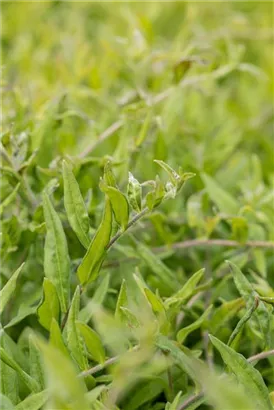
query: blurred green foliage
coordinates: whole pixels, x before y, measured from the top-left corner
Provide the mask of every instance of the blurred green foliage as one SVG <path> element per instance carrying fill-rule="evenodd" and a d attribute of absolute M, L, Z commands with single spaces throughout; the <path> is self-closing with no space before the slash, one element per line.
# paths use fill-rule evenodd
<path fill-rule="evenodd" d="M 226 2 L 106 3 L 52 1 L 46 2 L 10 2 L 2 2 L 2 30 L 1 34 L 3 125 L 1 137 L 1 280 L 4 293 L 1 344 L 4 350 L 2 372 L 5 405 L 8 410 L 25 398 L 25 408 L 38 409 L 48 400 L 48 392 L 44 390 L 40 350 L 45 357 L 45 368 L 50 376 L 50 407 L 73 409 L 80 408 L 103 409 L 115 402 L 120 409 L 178 409 L 195 391 L 192 379 L 207 392 L 206 402 L 200 399 L 193 408 L 222 408 L 222 400 L 201 375 L 208 372 L 196 357 L 219 366 L 223 363 L 208 339 L 208 331 L 226 344 L 237 324 L 239 329 L 231 347 L 246 357 L 273 347 L 274 329 L 271 304 L 260 301 L 253 316 L 254 298 L 274 298 L 274 279 L 273 110 L 273 4 L 269 2 Z M 111 205 L 116 219 L 110 228 L 115 236 L 121 217 L 125 228 L 128 218 L 121 209 L 128 207 L 126 197 L 129 171 L 137 191 L 131 191 L 131 220 L 140 207 L 140 196 L 155 187 L 146 205 L 156 208 L 136 224 L 109 250 L 108 255 L 80 297 L 78 293 L 77 269 L 102 218 L 105 194 L 114 193 Z M 55 256 L 54 235 L 62 239 L 61 260 L 66 258 L 66 239 L 69 257 L 66 268 L 71 278 L 66 295 L 73 295 L 73 307 L 68 318 L 60 317 L 55 287 L 43 277 Z M 92 366 L 95 357 L 104 357 L 124 353 L 121 363 L 111 371 L 70 383 L 65 380 L 66 371 L 73 378 L 76 371 L 69 359 Z M 153 350 L 154 327 L 174 341 L 180 332 L 184 347 L 172 345 L 169 367 L 165 355 L 157 356 Z M 212 373 L 212 378 L 224 400 L 228 400 L 230 383 L 236 389 L 229 405 L 243 402 L 243 394 L 229 373 L 225 382 Z M 257 364 L 260 391 L 263 378 L 269 392 L 274 390 L 274 361 L 270 358 Z M 166 162 L 181 175 L 197 174 L 178 191 L 167 172 L 154 159 Z M 64 182 L 62 172 L 63 158 L 74 173 L 72 196 L 64 202 Z M 249 282 L 248 297 L 225 263 L 227 258 L 241 268 Z M 53 223 L 45 221 L 42 202 L 43 191 L 51 200 Z M 29 335 L 34 332 L 47 339 L 50 330 L 50 346 L 43 341 L 29 342 Z M 52 248 L 44 263 L 45 235 L 50 231 Z M 233 246 L 209 246 L 212 239 L 235 242 Z M 190 369 L 181 365 L 188 353 L 197 360 Z M 182 243 L 191 240 L 209 241 L 207 245 L 183 247 Z M 137 339 L 145 342 L 139 351 L 126 352 Z M 63 352 L 59 370 L 52 362 L 58 358 L 53 346 Z M 201 275 L 191 276 L 204 267 L 205 275 L 200 285 Z M 175 200 L 166 200 L 158 207 L 167 191 Z M 22 369 L 17 371 L 12 363 L 15 358 Z M 33 364 L 30 369 L 25 357 L 31 356 Z M 12 275 L 24 261 L 23 271 Z M 69 319 L 62 335 L 59 327 Z M 113 174 L 105 175 L 110 163 Z M 67 203 L 76 197 L 80 200 L 75 204 Z M 69 398 L 61 392 L 70 388 Z M 101 351 L 91 355 L 95 345 Z M 209 308 L 209 317 L 201 315 Z M 163 341 L 157 345 L 164 352 Z M 11 388 L 17 382 L 18 392 Z M 117 325 L 126 324 L 127 331 Z M 104 183 L 99 181 L 105 172 Z M 93 330 L 94 325 L 102 340 Z"/>

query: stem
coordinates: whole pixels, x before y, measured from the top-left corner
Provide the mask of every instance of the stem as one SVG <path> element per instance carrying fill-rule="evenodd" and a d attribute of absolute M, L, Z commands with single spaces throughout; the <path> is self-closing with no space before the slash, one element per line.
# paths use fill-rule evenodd
<path fill-rule="evenodd" d="M 79 156 L 81 159 L 87 156 L 88 155 L 101 143 L 116 132 L 118 129 L 122 127 L 123 123 L 123 121 L 122 120 L 118 120 L 111 125 L 99 135 L 98 139 L 84 150 Z"/>
<path fill-rule="evenodd" d="M 130 222 L 128 224 L 124 231 L 118 231 L 116 235 L 112 237 L 109 243 L 106 248 L 107 251 L 123 234 L 140 219 L 147 213 L 149 212 L 149 210 L 146 206 L 141 212 L 134 216 Z"/>
<path fill-rule="evenodd" d="M 111 365 L 117 362 L 120 357 L 121 356 L 115 356 L 111 358 L 110 358 L 107 360 L 102 364 L 97 365 L 85 371 L 81 372 L 78 376 L 79 377 L 85 377 L 89 375 L 91 375 L 98 372 Z M 139 345 L 137 345 L 131 349 L 131 351 L 135 351 L 139 349 Z"/>
<path fill-rule="evenodd" d="M 274 355 L 274 348 L 273 350 L 265 351 L 250 357 L 246 360 L 249 362 L 251 362 L 264 359 L 269 357 L 273 355 Z"/>
<path fill-rule="evenodd" d="M 197 393 L 199 394 L 195 394 L 189 397 L 178 409 L 178 410 L 182 410 L 187 409 L 190 405 L 194 403 L 200 399 L 204 396 L 204 393 L 202 392 Z"/>
<path fill-rule="evenodd" d="M 166 245 L 152 249 L 156 252 L 162 252 L 166 251 L 170 249 L 184 249 L 192 247 L 208 246 L 237 247 L 245 247 L 245 246 L 253 248 L 274 248 L 274 242 L 270 241 L 248 241 L 244 243 L 240 243 L 234 240 L 214 239 L 204 240 L 206 239 L 196 239 L 192 240 L 189 240 L 181 242 L 174 243 L 170 245 Z"/>

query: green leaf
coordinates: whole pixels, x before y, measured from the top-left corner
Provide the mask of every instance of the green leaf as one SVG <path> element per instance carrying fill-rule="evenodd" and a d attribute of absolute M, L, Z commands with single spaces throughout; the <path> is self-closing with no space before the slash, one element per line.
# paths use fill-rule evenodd
<path fill-rule="evenodd" d="M 30 372 L 30 376 L 37 382 L 39 389 L 39 391 L 42 391 L 45 387 L 45 378 L 44 369 L 41 356 L 41 352 L 36 343 L 36 340 L 33 335 L 29 335 L 29 352 Z"/>
<path fill-rule="evenodd" d="M 76 362 L 79 366 L 81 370 L 85 370 L 88 368 L 88 364 L 85 352 L 82 338 L 76 324 L 78 318 L 80 302 L 80 290 L 78 285 L 75 291 L 71 304 L 68 317 L 65 328 L 65 335 L 67 343 L 68 348 L 70 351 L 72 356 Z"/>
<path fill-rule="evenodd" d="M 104 385 L 98 385 L 93 389 L 86 393 L 86 397 L 89 403 L 92 404 L 94 403 L 101 394 L 102 392 L 106 390 L 106 386 Z"/>
<path fill-rule="evenodd" d="M 231 348 L 226 345 L 218 339 L 210 335 L 210 340 L 221 355 L 225 363 L 228 367 L 235 375 L 239 384 L 241 384 L 245 389 L 247 395 L 256 403 L 257 409 L 267 410 L 266 409 L 272 410 L 272 406 L 268 394 L 268 390 L 260 373 L 246 360 L 244 356 L 236 352 Z"/>
<path fill-rule="evenodd" d="M 35 380 L 23 370 L 13 358 L 1 347 L 0 350 L 0 357 L 1 361 L 11 368 L 15 370 L 21 379 L 29 389 L 32 392 L 38 392 L 39 390 L 39 386 L 36 380 Z"/>
<path fill-rule="evenodd" d="M 226 214 L 233 215 L 238 214 L 239 206 L 236 200 L 226 191 L 210 176 L 205 173 L 202 173 L 201 176 L 206 188 L 206 190 L 212 202 L 214 202 L 218 207 L 220 211 Z"/>
<path fill-rule="evenodd" d="M 127 227 L 129 216 L 129 207 L 128 202 L 125 195 L 120 191 L 116 188 L 111 186 L 106 185 L 102 179 L 100 183 L 100 188 L 109 198 L 114 215 L 116 221 L 119 226 L 121 226 L 122 231 L 124 231 Z"/>
<path fill-rule="evenodd" d="M 132 394 L 127 403 L 125 407 L 125 410 L 134 410 L 139 408 L 146 403 L 151 400 L 157 397 L 163 391 L 165 387 L 165 383 L 163 379 L 157 378 L 153 379 L 155 380 L 148 380 L 144 383 L 141 384 L 136 392 Z"/>
<path fill-rule="evenodd" d="M 86 389 L 84 382 L 81 378 L 76 377 L 75 369 L 71 361 L 66 358 L 60 351 L 42 341 L 38 340 L 38 344 L 43 354 L 47 376 L 48 385 L 50 393 L 50 401 L 49 408 L 54 409 L 74 409 L 89 410 L 89 406 L 85 397 Z"/>
<path fill-rule="evenodd" d="M 140 212 L 142 207 L 141 205 L 142 193 L 142 188 L 140 184 L 137 179 L 135 179 L 133 175 L 129 172 L 128 182 L 127 189 L 127 194 L 129 202 L 131 206 L 136 212 Z"/>
<path fill-rule="evenodd" d="M 50 330 L 51 322 L 54 317 L 58 323 L 59 322 L 60 312 L 60 308 L 58 295 L 55 287 L 52 282 L 48 279 L 44 277 L 43 288 L 43 298 L 40 305 L 38 306 L 37 313 L 39 322 L 45 329 Z"/>
<path fill-rule="evenodd" d="M 124 279 L 123 280 L 120 289 L 120 290 L 116 304 L 115 313 L 115 318 L 118 319 L 122 319 L 121 315 L 121 311 L 120 308 L 126 306 L 128 302 L 127 293 L 126 283 Z"/>
<path fill-rule="evenodd" d="M 47 401 L 49 397 L 49 393 L 48 390 L 44 390 L 38 393 L 32 394 L 28 396 L 21 402 L 15 407 L 15 410 L 40 410 L 44 405 Z"/>
<path fill-rule="evenodd" d="M 20 186 L 20 182 L 19 182 L 10 194 L 1 202 L 0 207 L 0 217 L 3 213 L 5 208 L 11 204 L 16 197 L 18 191 Z"/>
<path fill-rule="evenodd" d="M 15 408 L 13 404 L 7 396 L 1 393 L 0 394 L 0 398 L 1 410 L 14 410 Z M 2 374 L 1 376 L 3 377 Z"/>
<path fill-rule="evenodd" d="M 178 393 L 172 402 L 173 403 L 167 403 L 165 407 L 165 410 L 177 410 L 179 404 L 179 400 L 181 396 L 182 392 L 180 390 Z"/>
<path fill-rule="evenodd" d="M 119 310 L 120 310 L 120 313 L 121 321 L 127 325 L 130 329 L 138 328 L 140 327 L 140 323 L 135 315 L 128 308 L 121 306 Z"/>
<path fill-rule="evenodd" d="M 87 349 L 89 353 L 95 361 L 100 363 L 104 363 L 105 359 L 105 351 L 100 338 L 98 334 L 92 329 L 84 323 L 79 321 L 76 322 L 77 327 L 81 334 L 85 342 Z"/>
<path fill-rule="evenodd" d="M 164 186 L 164 185 L 161 181 L 157 175 L 155 181 L 155 186 L 153 191 L 149 192 L 148 193 L 146 196 L 146 204 L 149 209 L 152 210 L 161 204 L 165 196 L 166 192 Z"/>
<path fill-rule="evenodd" d="M 84 247 L 87 249 L 90 243 L 89 234 L 89 219 L 85 204 L 83 199 L 81 193 L 79 186 L 75 177 L 72 171 L 65 161 L 63 161 L 63 170 L 64 192 L 64 202 L 67 215 L 70 224 L 73 230 Z"/>
<path fill-rule="evenodd" d="M 226 325 L 228 321 L 236 317 L 237 312 L 243 307 L 244 307 L 244 302 L 242 298 L 238 298 L 230 301 L 225 302 L 218 308 L 213 311 L 209 325 L 212 333 L 215 333 L 225 325 Z"/>
<path fill-rule="evenodd" d="M 77 273 L 79 279 L 81 284 L 86 284 L 90 282 L 95 280 L 98 275 L 99 270 L 104 259 L 106 253 L 106 249 L 109 242 L 112 228 L 112 211 L 110 201 L 106 196 L 105 209 L 102 221 L 84 257 L 82 262 L 78 268 Z"/>
<path fill-rule="evenodd" d="M 104 180 L 107 186 L 108 186 L 116 188 L 117 187 L 116 180 L 114 174 L 112 170 L 112 165 L 110 161 L 107 161 L 104 167 Z"/>
<path fill-rule="evenodd" d="M 200 318 L 193 322 L 193 323 L 186 327 L 181 329 L 177 334 L 177 340 L 179 343 L 183 343 L 183 342 L 188 335 L 193 331 L 199 328 L 203 323 L 211 311 L 213 306 L 214 305 L 210 305 L 206 310 L 200 317 Z"/>
<path fill-rule="evenodd" d="M 55 286 L 60 301 L 61 311 L 64 313 L 68 310 L 70 283 L 70 263 L 66 238 L 60 218 L 54 209 L 47 194 L 43 192 L 43 202 L 44 214 L 47 230 L 44 254 L 44 265 L 45 275 Z"/>
<path fill-rule="evenodd" d="M 1 392 L 15 405 L 19 400 L 19 390 L 18 375 L 16 371 L 11 367 L 3 362 L 2 361 L 1 366 L 1 375 L 0 379 L 1 385 Z M 9 340 L 4 333 L 1 338 L 1 346 L 9 355 L 14 357 L 14 352 L 11 348 Z"/>
<path fill-rule="evenodd" d="M 53 317 L 52 320 L 50 330 L 50 338 L 49 340 L 51 345 L 55 348 L 61 351 L 64 356 L 70 357 L 70 355 L 65 345 L 61 331 L 59 326 L 57 322 Z"/>
<path fill-rule="evenodd" d="M 180 175 L 167 164 L 164 161 L 160 160 L 154 160 L 155 164 L 156 163 L 164 169 L 168 174 L 171 182 L 173 186 L 177 187 L 180 183 L 181 179 Z"/>
<path fill-rule="evenodd" d="M 239 268 L 231 262 L 227 261 L 232 272 L 233 276 L 234 282 L 239 292 L 243 297 L 246 303 L 247 308 L 250 312 L 254 304 L 254 300 L 259 297 L 258 293 L 255 291 L 250 283 Z M 256 308 L 254 315 L 256 319 L 258 325 L 264 338 L 266 346 L 271 346 L 271 315 L 263 302 L 259 300 L 259 304 Z"/>
<path fill-rule="evenodd" d="M 79 313 L 79 320 L 83 322 L 88 323 L 92 316 L 93 312 L 93 308 L 94 304 L 103 305 L 104 300 L 107 294 L 109 286 L 110 275 L 106 274 L 102 281 L 96 290 L 92 298 L 86 305 Z"/>
<path fill-rule="evenodd" d="M 8 281 L 1 290 L 0 293 L 0 314 L 2 313 L 7 303 L 8 303 L 14 292 L 16 287 L 16 282 L 19 275 L 24 265 L 24 263 L 22 263 L 18 269 L 14 272 Z"/>
<path fill-rule="evenodd" d="M 171 305 L 178 302 L 178 301 L 182 302 L 192 296 L 198 283 L 199 283 L 203 276 L 205 271 L 204 267 L 198 271 L 191 276 L 185 284 L 182 289 L 181 289 L 177 292 L 171 297 L 166 299 L 164 303 L 165 307 L 167 308 Z"/>

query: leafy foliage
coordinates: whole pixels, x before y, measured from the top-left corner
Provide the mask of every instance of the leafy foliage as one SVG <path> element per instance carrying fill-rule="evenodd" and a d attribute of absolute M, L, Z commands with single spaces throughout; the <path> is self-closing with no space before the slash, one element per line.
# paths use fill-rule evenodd
<path fill-rule="evenodd" d="M 219 8 L 213 3 L 178 2 L 166 3 L 48 2 L 6 2 L 2 3 L 3 109 L 3 130 L 1 136 L 1 276 L 0 311 L 1 409 L 125 410 L 240 409 L 246 410 L 272 409 L 274 393 L 274 306 L 273 155 L 273 59 L 272 4 L 265 2 L 223 2 Z"/>

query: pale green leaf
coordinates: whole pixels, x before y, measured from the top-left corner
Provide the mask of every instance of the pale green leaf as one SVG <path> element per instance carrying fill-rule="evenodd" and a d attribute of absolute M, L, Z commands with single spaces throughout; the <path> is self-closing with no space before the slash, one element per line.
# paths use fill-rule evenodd
<path fill-rule="evenodd" d="M 24 265 L 24 263 L 22 263 L 20 267 L 15 271 L 8 281 L 1 290 L 0 293 L 0 314 L 1 314 L 7 303 L 8 303 L 14 292 L 16 287 L 16 282 L 19 275 Z"/>
<path fill-rule="evenodd" d="M 47 230 L 44 254 L 44 268 L 46 277 L 51 280 L 55 287 L 60 301 L 61 311 L 65 313 L 67 310 L 69 301 L 70 279 L 70 263 L 66 238 L 60 218 L 54 209 L 47 194 L 43 192 L 43 202 L 44 214 Z"/>
<path fill-rule="evenodd" d="M 42 391 L 45 387 L 45 378 L 44 369 L 42 361 L 41 352 L 36 343 L 36 341 L 35 337 L 31 334 L 29 337 L 29 353 L 30 371 L 30 375 L 37 383 L 39 387 L 39 391 Z"/>
<path fill-rule="evenodd" d="M 0 216 L 2 215 L 5 208 L 11 204 L 16 197 L 18 191 L 20 186 L 20 181 L 13 190 L 0 204 Z"/>
<path fill-rule="evenodd" d="M 15 410 L 40 410 L 48 400 L 49 394 L 48 390 L 44 390 L 38 393 L 32 394 L 28 396 L 15 407 Z"/>
<path fill-rule="evenodd" d="M 127 194 L 129 202 L 131 206 L 136 212 L 140 212 L 141 210 L 142 189 L 142 188 L 140 184 L 137 179 L 135 179 L 133 175 L 129 172 L 128 182 L 127 189 Z"/>
<path fill-rule="evenodd" d="M 120 308 L 123 307 L 127 306 L 128 300 L 127 296 L 127 292 L 126 283 L 124 279 L 123 280 L 120 289 L 120 291 L 117 299 L 115 311 L 115 318 L 117 319 L 121 319 L 121 312 Z"/>
<path fill-rule="evenodd" d="M 55 287 L 52 282 L 48 279 L 44 277 L 43 288 L 43 298 L 37 310 L 37 313 L 39 322 L 45 329 L 50 330 L 51 323 L 53 318 L 58 322 L 60 314 L 60 308 L 58 295 Z"/>
<path fill-rule="evenodd" d="M 76 323 L 77 327 L 81 334 L 83 338 L 88 351 L 91 356 L 96 362 L 103 363 L 105 360 L 105 351 L 103 345 L 99 336 L 96 332 L 83 322 L 77 321 Z"/>
<path fill-rule="evenodd" d="M 66 346 L 65 345 L 61 331 L 59 326 L 57 322 L 53 317 L 50 329 L 50 338 L 49 340 L 51 345 L 56 349 L 60 350 L 60 352 L 62 352 L 64 356 L 70 357 L 69 353 Z"/>

